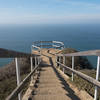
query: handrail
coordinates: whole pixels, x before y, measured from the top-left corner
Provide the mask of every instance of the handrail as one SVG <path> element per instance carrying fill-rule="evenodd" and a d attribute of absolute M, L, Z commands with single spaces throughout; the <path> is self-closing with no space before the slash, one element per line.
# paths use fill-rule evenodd
<path fill-rule="evenodd" d="M 64 43 L 59 41 L 37 41 L 33 42 L 33 45 L 31 45 L 35 48 L 38 48 L 39 46 L 39 50 L 41 47 L 45 47 L 46 49 L 46 47 L 59 48 L 63 49 L 64 47 Z M 48 44 L 43 44 L 45 43 L 50 43 Z M 40 45 L 38 45 L 38 44 L 39 44 Z"/>
<path fill-rule="evenodd" d="M 65 68 L 71 71 L 72 73 L 72 80 L 73 82 L 74 73 L 81 77 L 82 78 L 90 82 L 95 85 L 95 89 L 94 100 L 97 100 L 97 96 L 98 88 L 97 90 L 98 86 L 100 88 L 99 76 L 100 70 L 100 50 L 88 50 L 90 51 L 85 51 L 73 53 L 65 54 L 55 54 L 56 58 L 56 63 L 60 65 L 58 66 L 63 66 L 63 68 L 64 66 L 63 71 L 64 69 Z M 97 65 L 96 75 L 96 79 L 94 79 L 91 77 L 89 77 L 89 76 L 75 70 L 74 69 L 74 60 L 75 56 L 98 56 Z M 72 57 L 72 68 L 67 67 L 69 66 L 63 65 L 65 64 L 65 59 L 67 59 L 64 57 L 70 57 L 68 56 Z M 64 64 L 62 63 L 61 62 L 61 57 L 63 57 L 64 63 Z"/>
<path fill-rule="evenodd" d="M 30 79 L 33 74 L 34 74 L 35 70 L 37 70 L 38 67 L 41 62 L 40 56 L 42 55 L 36 54 L 26 53 L 12 50 L 4 49 L 5 48 L 0 48 L 0 58 L 15 58 L 16 70 L 17 82 L 17 86 L 14 90 L 6 99 L 6 100 L 10 100 L 14 97 L 18 95 L 18 100 L 21 100 L 21 95 L 20 91 L 21 91 L 23 86 L 24 86 L 28 79 Z M 31 60 L 30 58 L 31 62 L 31 72 L 27 75 L 23 81 L 21 81 L 20 72 L 20 67 L 18 62 L 18 58 L 25 58 L 28 57 L 29 58 L 30 56 Z M 31 59 L 35 58 L 35 67 L 33 70 L 33 60 Z"/>
<path fill-rule="evenodd" d="M 91 50 L 87 51 L 79 52 L 74 53 L 64 54 L 57 54 L 57 56 L 100 56 L 100 50 Z"/>
<path fill-rule="evenodd" d="M 59 43 L 63 45 L 64 45 L 64 43 L 59 41 L 51 41 L 54 43 Z"/>
<path fill-rule="evenodd" d="M 14 90 L 13 91 L 6 99 L 7 100 L 12 100 L 20 93 L 26 82 L 30 79 L 33 74 L 36 74 L 34 72 L 36 71 L 39 66 L 38 64 L 26 77 Z"/>
<path fill-rule="evenodd" d="M 97 85 L 100 89 L 100 82 L 93 78 L 87 75 L 82 73 L 82 72 L 77 71 L 67 66 L 66 66 L 63 64 L 59 62 L 55 62 L 61 65 L 67 69 L 68 70 L 74 73 L 82 78 L 95 85 L 96 87 Z"/>
<path fill-rule="evenodd" d="M 12 50 L 11 50 L 0 48 L 0 58 L 15 58 L 15 57 L 19 58 L 26 57 L 30 57 L 41 56 L 37 54 L 25 53 Z"/>
<path fill-rule="evenodd" d="M 44 43 L 52 43 L 52 41 L 37 41 L 33 42 L 33 44 Z"/>

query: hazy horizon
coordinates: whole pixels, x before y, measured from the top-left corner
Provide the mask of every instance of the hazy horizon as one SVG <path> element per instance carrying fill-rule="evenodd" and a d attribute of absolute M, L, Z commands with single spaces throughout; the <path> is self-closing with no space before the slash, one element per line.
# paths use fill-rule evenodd
<path fill-rule="evenodd" d="M 100 1 L 98 0 L 80 0 L 49 0 L 51 1 L 43 0 L 9 0 L 0 0 L 0 24 L 100 24 Z"/>

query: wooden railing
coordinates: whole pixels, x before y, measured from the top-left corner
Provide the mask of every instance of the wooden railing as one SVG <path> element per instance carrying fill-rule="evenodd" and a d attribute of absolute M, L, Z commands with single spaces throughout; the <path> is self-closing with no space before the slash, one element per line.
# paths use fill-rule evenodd
<path fill-rule="evenodd" d="M 80 52 L 65 54 L 56 54 L 56 60 L 57 66 L 62 67 L 63 67 L 63 73 L 65 69 L 66 69 L 72 72 L 72 82 L 74 78 L 74 74 L 78 75 L 80 77 L 93 84 L 94 86 L 95 84 L 95 91 L 94 96 L 94 100 L 97 100 L 98 88 L 100 88 L 99 76 L 100 74 L 100 50 L 92 50 L 90 51 Z M 96 79 L 93 78 L 89 76 L 78 71 L 74 69 L 74 57 L 77 56 L 98 56 L 97 64 Z M 72 58 L 72 68 L 69 67 L 65 65 L 65 62 L 66 58 L 64 58 L 69 56 L 73 57 Z M 61 58 L 63 58 L 63 63 L 61 62 Z"/>
<path fill-rule="evenodd" d="M 31 76 L 36 74 L 35 73 L 35 72 L 38 68 L 41 61 L 40 55 L 33 54 L 20 52 L 15 51 L 6 49 L 0 48 L 0 58 L 15 58 L 16 70 L 17 82 L 17 86 L 13 91 L 6 99 L 7 100 L 14 100 L 17 95 L 18 95 L 18 100 L 21 100 L 22 96 L 21 98 L 21 92 L 26 82 L 30 79 L 32 79 Z M 29 58 L 30 56 L 31 67 L 30 65 L 31 72 L 27 75 L 23 81 L 21 81 L 20 70 L 20 66 L 18 62 L 19 62 L 19 58 L 25 58 L 28 57 Z M 35 60 L 35 66 L 33 66 L 33 57 Z"/>

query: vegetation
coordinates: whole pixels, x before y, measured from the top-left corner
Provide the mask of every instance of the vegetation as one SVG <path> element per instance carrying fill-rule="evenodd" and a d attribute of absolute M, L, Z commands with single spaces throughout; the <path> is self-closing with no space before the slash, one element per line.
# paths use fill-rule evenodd
<path fill-rule="evenodd" d="M 11 63 L 1 68 L 0 69 L 0 100 L 5 100 L 5 96 L 6 97 L 15 89 L 16 85 L 16 72 L 15 63 L 13 60 Z M 93 70 L 93 67 L 86 57 L 75 57 L 75 69 L 92 77 L 95 78 L 96 72 L 94 68 Z M 80 89 L 82 89 L 86 91 L 92 96 L 94 96 L 94 86 L 90 83 L 84 80 L 76 75 L 74 75 L 74 82 L 71 83 L 75 85 Z M 21 78 L 23 79 L 30 71 L 30 62 L 29 58 L 25 59 L 23 58 L 22 60 L 20 57 L 19 61 L 21 70 Z M 65 53 L 63 54 L 69 53 L 73 53 L 78 51 L 76 50 L 71 48 L 67 48 L 65 49 L 60 53 Z M 70 67 L 71 67 L 72 63 L 71 64 L 72 60 L 71 57 L 66 57 L 66 65 Z M 66 75 L 67 73 L 70 77 L 71 73 L 71 72 L 66 71 Z M 99 97 L 98 99 L 100 100 L 100 92 L 98 93 Z M 27 88 L 28 84 L 26 84 L 25 89 Z M 63 62 L 63 59 L 62 60 Z"/>
<path fill-rule="evenodd" d="M 96 77 L 96 71 L 97 70 L 93 69 L 93 67 L 86 57 L 75 57 L 75 69 L 85 74 L 94 78 Z M 81 89 L 86 91 L 92 96 L 94 96 L 94 92 L 95 86 L 92 84 L 88 82 L 76 75 L 74 75 L 74 82 L 70 81 L 70 82 L 78 87 L 78 89 L 80 89 L 81 91 Z M 63 50 L 62 53 L 67 54 L 67 53 L 71 53 L 78 52 L 77 50 L 71 48 L 67 48 Z M 72 61 L 71 57 L 66 57 L 67 62 L 66 63 L 67 66 L 71 67 Z M 98 100 L 100 100 L 100 90 L 99 88 L 98 96 Z M 66 71 L 66 75 L 67 73 L 70 77 L 71 76 L 71 72 Z"/>
<path fill-rule="evenodd" d="M 5 100 L 5 99 L 16 87 L 17 86 L 16 81 L 16 74 L 15 63 L 13 60 L 11 63 L 1 68 L 0 69 L 0 100 Z M 21 72 L 21 79 L 23 80 L 25 77 L 30 71 L 30 66 L 29 59 L 25 59 L 23 58 L 21 59 L 20 57 L 19 61 Z M 23 90 L 24 92 L 27 87 L 28 85 L 28 82 L 25 86 L 24 90 Z"/>

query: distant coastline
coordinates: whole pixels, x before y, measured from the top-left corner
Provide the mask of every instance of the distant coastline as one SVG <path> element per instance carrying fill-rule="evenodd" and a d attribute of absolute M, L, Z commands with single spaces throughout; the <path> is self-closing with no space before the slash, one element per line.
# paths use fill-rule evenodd
<path fill-rule="evenodd" d="M 63 41 L 66 47 L 73 48 L 74 48 L 80 51 L 84 51 L 91 50 L 100 49 L 100 45 L 99 47 L 100 41 L 100 24 L 61 24 L 55 25 L 52 24 L 48 25 L 5 25 L 1 25 L 0 28 L 0 47 L 2 48 L 6 48 L 16 50 L 28 52 L 31 52 L 31 46 L 34 41 L 41 40 L 54 40 Z M 95 69 L 96 67 L 97 60 L 96 58 L 98 57 L 88 57 L 89 60 L 92 64 Z M 1 61 L 0 59 L 0 63 L 3 63 L 2 59 Z"/>

